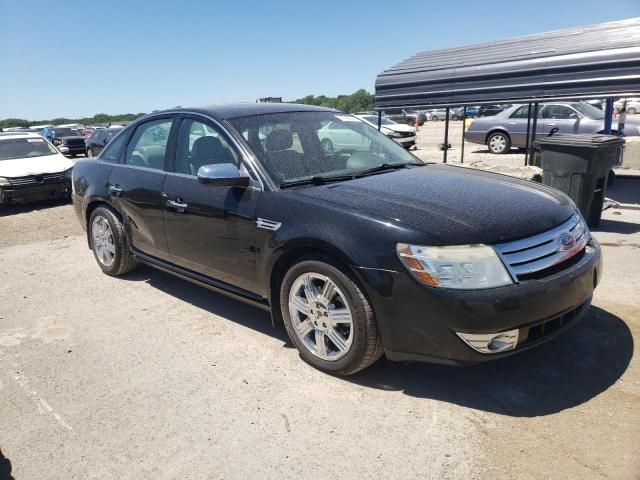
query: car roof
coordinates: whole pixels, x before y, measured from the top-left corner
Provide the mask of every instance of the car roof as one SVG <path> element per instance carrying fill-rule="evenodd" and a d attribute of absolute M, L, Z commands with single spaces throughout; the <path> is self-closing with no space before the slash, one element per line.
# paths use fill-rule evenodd
<path fill-rule="evenodd" d="M 238 103 L 234 104 L 228 104 L 212 105 L 197 107 L 172 109 L 158 112 L 154 112 L 154 115 L 165 113 L 196 112 L 207 114 L 217 120 L 224 120 L 249 116 L 279 113 L 298 112 L 340 112 L 334 109 L 310 105 L 286 103 Z"/>
<path fill-rule="evenodd" d="M 35 132 L 25 132 L 15 131 L 13 132 L 0 132 L 0 140 L 6 139 L 25 138 L 43 138 L 41 135 Z"/>

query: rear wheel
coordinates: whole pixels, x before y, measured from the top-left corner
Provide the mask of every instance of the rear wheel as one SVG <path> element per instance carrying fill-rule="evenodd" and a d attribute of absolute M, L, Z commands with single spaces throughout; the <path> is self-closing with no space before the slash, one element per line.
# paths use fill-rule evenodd
<path fill-rule="evenodd" d="M 410 117 L 408 117 L 407 120 L 407 125 L 412 126 L 416 125 L 415 124 L 415 119 Z"/>
<path fill-rule="evenodd" d="M 438 121 L 439 119 L 437 115 L 433 115 L 431 118 L 432 121 Z"/>
<path fill-rule="evenodd" d="M 109 209 L 104 207 L 98 207 L 91 214 L 89 224 L 89 233 L 91 245 L 95 258 L 103 272 L 112 276 L 117 276 L 128 272 L 134 269 L 137 265 L 128 245 L 123 225 L 113 212 Z"/>
<path fill-rule="evenodd" d="M 373 311 L 367 299 L 349 272 L 343 267 L 327 257 L 318 256 L 308 258 L 295 265 L 288 271 L 283 280 L 280 293 L 280 302 L 283 320 L 289 336 L 304 360 L 317 369 L 334 374 L 348 375 L 363 369 L 375 362 L 383 353 L 381 339 Z"/>
<path fill-rule="evenodd" d="M 634 107 L 630 107 L 627 111 L 627 113 L 632 115 L 636 114 L 636 109 Z"/>
<path fill-rule="evenodd" d="M 503 154 L 509 151 L 511 147 L 511 142 L 509 137 L 506 133 L 502 132 L 494 132 L 488 137 L 487 142 L 487 146 L 490 152 L 496 154 Z"/>

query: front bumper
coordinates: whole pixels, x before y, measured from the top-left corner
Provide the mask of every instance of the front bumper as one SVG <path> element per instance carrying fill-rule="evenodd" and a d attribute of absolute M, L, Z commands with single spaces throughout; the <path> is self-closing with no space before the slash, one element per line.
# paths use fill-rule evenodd
<path fill-rule="evenodd" d="M 373 305 L 381 332 L 387 358 L 397 361 L 423 361 L 461 365 L 477 363 L 504 357 L 543 343 L 576 323 L 588 309 L 592 295 L 601 275 L 602 265 L 600 247 L 593 239 L 579 260 L 566 269 L 541 279 L 524 280 L 512 286 L 472 291 L 461 291 L 428 287 L 421 284 L 407 272 L 396 272 L 362 269 L 358 272 Z M 481 353 L 464 341 L 459 334 L 490 334 L 517 330 L 517 343 L 514 349 L 496 353 Z"/>
<path fill-rule="evenodd" d="M 0 204 L 6 204 L 13 201 L 22 202 L 35 201 L 60 198 L 70 195 L 71 189 L 71 184 L 69 180 L 64 182 L 50 183 L 35 186 L 23 187 L 11 187 L 13 186 L 0 187 Z"/>
<path fill-rule="evenodd" d="M 408 148 L 415 145 L 416 141 L 416 136 L 415 135 L 407 137 L 394 138 L 392 139 L 401 145 L 406 148 Z"/>

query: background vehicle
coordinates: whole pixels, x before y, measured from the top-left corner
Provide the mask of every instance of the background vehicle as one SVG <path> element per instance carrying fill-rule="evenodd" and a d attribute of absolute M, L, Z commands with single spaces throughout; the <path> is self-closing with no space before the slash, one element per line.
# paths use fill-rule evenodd
<path fill-rule="evenodd" d="M 424 112 L 428 121 L 444 121 L 446 118 L 446 109 L 432 109 L 434 110 L 429 110 L 425 112 Z"/>
<path fill-rule="evenodd" d="M 14 201 L 21 202 L 66 197 L 70 194 L 72 161 L 63 156 L 55 147 L 37 133 L 21 132 L 0 133 L 0 204 L 6 204 Z"/>
<path fill-rule="evenodd" d="M 479 117 L 494 116 L 512 105 L 481 105 L 476 114 L 476 116 Z"/>
<path fill-rule="evenodd" d="M 97 156 L 113 137 L 123 129 L 121 128 L 104 128 L 95 130 L 89 138 L 85 140 L 86 148 L 86 157 L 92 157 Z"/>
<path fill-rule="evenodd" d="M 415 145 L 416 141 L 416 131 L 414 127 L 397 123 L 385 117 L 381 117 L 381 132 L 407 149 Z M 378 119 L 377 115 L 355 115 L 359 118 L 377 129 Z"/>
<path fill-rule="evenodd" d="M 104 273 L 114 276 L 131 271 L 139 261 L 271 311 L 275 323 L 282 322 L 302 358 L 314 367 L 335 374 L 350 374 L 367 367 L 385 353 L 391 360 L 423 360 L 457 364 L 476 363 L 518 352 L 552 338 L 580 318 L 588 308 L 601 268 L 600 249 L 566 195 L 543 186 L 499 175 L 444 165 L 427 165 L 366 123 L 335 110 L 303 105 L 270 103 L 169 110 L 141 118 L 116 137 L 96 160 L 80 160 L 73 170 L 74 208 L 87 233 L 96 261 Z M 320 146 L 326 132 L 353 130 L 345 144 L 359 148 L 325 150 Z"/>
<path fill-rule="evenodd" d="M 85 154 L 86 152 L 84 137 L 76 130 L 70 128 L 58 127 L 46 127 L 41 130 L 40 134 L 55 146 L 61 153 L 74 157 L 79 154 Z"/>
<path fill-rule="evenodd" d="M 400 113 L 385 114 L 384 116 L 398 123 L 406 124 L 411 126 L 415 126 L 417 116 L 418 120 L 418 125 L 422 126 L 426 120 L 426 116 L 424 112 L 411 111 L 404 110 Z"/>
<path fill-rule="evenodd" d="M 613 106 L 615 111 L 619 112 L 625 103 L 626 99 L 626 109 L 627 113 L 632 115 L 636 113 L 640 112 L 640 98 L 632 97 L 625 99 L 621 99 L 614 102 Z"/>
<path fill-rule="evenodd" d="M 486 144 L 490 152 L 499 154 L 506 153 L 513 147 L 524 148 L 526 144 L 528 105 L 515 105 L 491 117 L 476 118 L 465 133 L 465 139 L 473 143 Z M 552 129 L 557 128 L 559 133 L 598 133 L 603 131 L 604 125 L 604 112 L 585 102 L 565 102 L 540 105 L 536 133 L 536 139 L 548 135 Z M 625 132 L 631 135 L 638 135 L 637 125 L 627 121 Z"/>

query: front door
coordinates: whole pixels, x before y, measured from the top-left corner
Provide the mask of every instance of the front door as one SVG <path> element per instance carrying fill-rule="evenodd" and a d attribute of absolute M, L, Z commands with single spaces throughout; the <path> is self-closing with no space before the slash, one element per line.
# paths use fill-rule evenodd
<path fill-rule="evenodd" d="M 175 159 L 164 185 L 164 214 L 166 237 L 173 264 L 249 291 L 257 291 L 259 283 L 256 278 L 255 231 L 255 210 L 261 191 L 255 187 L 238 187 L 216 186 L 200 183 L 197 177 L 198 169 L 205 165 L 220 163 L 231 163 L 243 170 L 241 156 L 225 133 L 219 126 L 201 117 L 188 115 L 182 117 L 177 135 Z"/>
<path fill-rule="evenodd" d="M 506 120 L 506 125 L 511 141 L 513 147 L 521 148 L 526 146 L 527 129 L 529 109 L 527 104 L 516 109 Z M 543 131 L 543 122 L 542 117 L 544 108 L 541 105 L 538 110 L 538 119 L 536 127 L 536 140 L 541 138 L 546 135 Z M 530 130 L 530 136 L 533 132 L 533 118 L 532 118 L 529 126 Z M 530 142 L 534 141 L 530 138 Z"/>
<path fill-rule="evenodd" d="M 543 132 L 545 136 L 549 134 L 553 128 L 558 128 L 557 133 L 575 134 L 578 131 L 579 117 L 578 113 L 570 107 L 565 105 L 550 104 L 545 106 L 542 117 L 544 121 Z"/>
<path fill-rule="evenodd" d="M 130 242 L 133 248 L 149 255 L 168 260 L 168 252 L 163 223 L 164 200 L 161 195 L 166 176 L 164 165 L 173 120 L 170 116 L 150 120 L 139 125 L 131 137 L 121 163 L 115 165 L 110 174 L 108 188 L 113 205 L 124 215 L 123 222 Z"/>

